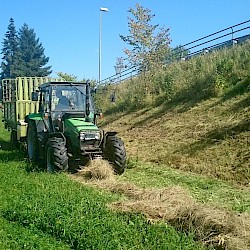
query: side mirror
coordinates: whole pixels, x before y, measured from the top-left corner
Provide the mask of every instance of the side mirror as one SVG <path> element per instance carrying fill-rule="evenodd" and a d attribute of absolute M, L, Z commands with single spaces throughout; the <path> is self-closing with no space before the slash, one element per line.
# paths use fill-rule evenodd
<path fill-rule="evenodd" d="M 32 92 L 32 101 L 38 101 L 39 93 L 37 92 Z"/>
<path fill-rule="evenodd" d="M 96 109 L 95 112 L 96 115 L 101 115 L 102 114 L 102 110 L 100 109 Z"/>
<path fill-rule="evenodd" d="M 91 88 L 90 93 L 92 94 L 96 94 L 97 90 L 96 86 L 95 88 Z"/>

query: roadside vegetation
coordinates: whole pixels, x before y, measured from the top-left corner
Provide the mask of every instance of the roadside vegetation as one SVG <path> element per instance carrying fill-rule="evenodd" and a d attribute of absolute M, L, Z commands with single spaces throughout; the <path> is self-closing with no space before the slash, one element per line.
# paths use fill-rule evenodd
<path fill-rule="evenodd" d="M 162 164 L 181 170 L 200 174 L 247 185 L 250 181 L 249 163 L 250 165 L 249 136 L 250 123 L 249 118 L 249 106 L 250 100 L 249 96 L 250 74 L 249 68 L 250 62 L 250 42 L 245 44 L 195 57 L 189 60 L 176 62 L 154 71 L 149 72 L 118 85 L 107 86 L 107 90 L 100 96 L 100 106 L 105 107 L 106 118 L 101 122 L 104 128 L 117 130 L 126 142 L 130 157 L 134 160 Z M 115 90 L 116 96 L 116 102 L 111 104 L 109 95 Z"/>

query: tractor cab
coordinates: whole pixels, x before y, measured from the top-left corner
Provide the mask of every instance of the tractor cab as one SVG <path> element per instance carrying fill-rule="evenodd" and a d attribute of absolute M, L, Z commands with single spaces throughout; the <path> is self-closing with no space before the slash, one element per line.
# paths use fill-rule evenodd
<path fill-rule="evenodd" d="M 46 83 L 40 86 L 40 95 L 38 98 L 38 92 L 36 97 L 33 93 L 33 99 L 40 99 L 39 104 L 39 113 L 49 114 L 52 120 L 56 120 L 58 117 L 62 118 L 66 113 L 68 118 L 70 116 L 85 117 L 93 122 L 96 122 L 95 117 L 95 111 L 93 102 L 90 94 L 90 90 L 89 83 L 81 83 L 59 82 L 49 82 L 51 83 Z"/>

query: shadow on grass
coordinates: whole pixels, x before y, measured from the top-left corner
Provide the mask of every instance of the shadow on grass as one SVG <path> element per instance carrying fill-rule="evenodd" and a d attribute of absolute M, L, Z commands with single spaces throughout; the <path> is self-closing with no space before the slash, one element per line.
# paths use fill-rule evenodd
<path fill-rule="evenodd" d="M 108 120 L 104 122 L 104 125 L 108 125 L 126 115 L 131 114 L 147 107 L 147 105 L 143 104 L 139 104 L 133 103 L 127 104 L 126 101 L 123 101 L 108 109 L 104 114 L 105 115 L 110 116 Z M 100 121 L 101 125 L 103 124 Z"/>
<path fill-rule="evenodd" d="M 21 150 L 17 149 L 16 145 L 14 145 L 9 141 L 3 140 L 5 139 L 0 138 L 0 161 L 4 162 L 13 161 L 19 161 L 24 158 L 24 154 Z"/>
<path fill-rule="evenodd" d="M 247 107 L 250 107 L 250 95 L 247 96 L 247 97 L 234 105 L 230 110 L 233 112 L 238 112 Z"/>
<path fill-rule="evenodd" d="M 235 97 L 243 95 L 248 92 L 249 92 L 250 88 L 250 76 L 249 76 L 244 79 L 245 80 L 240 81 L 237 83 L 232 87 L 221 97 L 219 101 L 214 103 L 211 107 L 218 105 Z M 230 110 L 234 112 L 240 111 L 241 108 L 244 108 L 250 105 L 250 100 L 248 96 L 246 99 L 234 105 L 234 107 Z"/>
<path fill-rule="evenodd" d="M 197 104 L 210 98 L 212 94 L 209 94 L 209 91 L 201 91 L 201 87 L 203 83 L 204 82 L 200 82 L 198 83 L 193 85 L 188 88 L 177 93 L 172 100 L 167 100 L 167 96 L 166 98 L 162 97 L 158 99 L 153 107 L 155 108 L 158 106 L 162 105 L 162 108 L 153 114 L 138 122 L 132 125 L 135 126 L 141 126 L 141 125 L 149 123 L 156 119 L 158 119 L 168 112 L 172 112 L 175 110 L 176 113 L 182 113 L 186 112 L 197 105 Z"/>
<path fill-rule="evenodd" d="M 237 83 L 224 95 L 221 100 L 224 101 L 225 101 L 239 95 L 243 95 L 245 93 L 249 91 L 250 83 L 250 76 L 247 76 L 244 80 L 240 81 Z"/>
<path fill-rule="evenodd" d="M 198 151 L 204 150 L 205 148 L 210 147 L 230 137 L 234 138 L 239 134 L 248 131 L 250 131 L 250 119 L 249 119 L 241 121 L 241 122 L 234 126 L 217 128 L 209 132 L 199 141 L 186 146 L 185 147 L 178 150 L 179 151 L 187 153 L 193 155 Z"/>
<path fill-rule="evenodd" d="M 36 172 L 44 172 L 45 170 L 44 163 L 45 165 L 44 161 L 39 159 L 39 162 L 36 163 L 32 162 L 27 158 L 26 165 L 25 164 L 25 169 L 27 173 Z"/>
<path fill-rule="evenodd" d="M 28 172 L 32 172 L 36 171 L 41 172 L 39 171 L 44 171 L 44 168 L 42 168 L 40 163 L 38 164 L 31 163 L 29 159 L 28 158 L 27 153 L 25 149 L 21 147 L 19 147 L 19 144 L 15 145 L 9 141 L 7 141 L 4 139 L 0 138 L 0 162 L 9 162 L 13 161 L 15 162 L 26 161 L 25 168 L 26 171 Z"/>

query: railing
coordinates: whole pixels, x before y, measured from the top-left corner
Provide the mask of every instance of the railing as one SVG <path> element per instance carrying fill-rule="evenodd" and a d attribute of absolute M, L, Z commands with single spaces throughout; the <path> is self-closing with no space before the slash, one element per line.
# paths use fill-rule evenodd
<path fill-rule="evenodd" d="M 208 53 L 212 51 L 227 47 L 230 47 L 235 45 L 244 43 L 246 40 L 250 39 L 250 20 L 234 25 L 216 32 L 203 37 L 171 50 L 170 54 L 166 57 L 166 63 L 170 63 L 177 60 L 185 60 L 189 59 L 194 56 Z M 98 85 L 103 85 L 115 83 L 119 83 L 130 78 L 132 79 L 136 75 L 140 74 L 139 66 L 131 66 L 133 67 L 128 67 L 124 70 L 123 70 L 118 73 L 104 79 Z"/>

